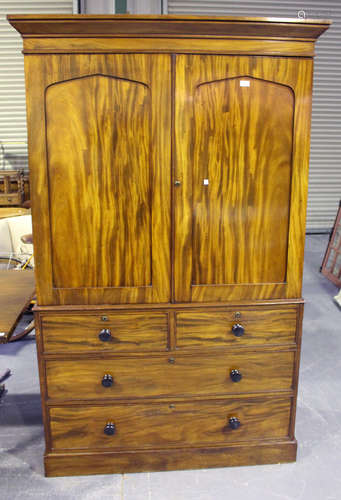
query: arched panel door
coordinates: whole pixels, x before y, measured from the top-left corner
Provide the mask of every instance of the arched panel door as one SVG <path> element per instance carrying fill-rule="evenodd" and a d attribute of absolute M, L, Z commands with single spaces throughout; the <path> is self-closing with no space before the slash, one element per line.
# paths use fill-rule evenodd
<path fill-rule="evenodd" d="M 50 212 L 51 221 L 53 282 L 56 288 L 129 287 L 151 285 L 151 216 L 150 197 L 151 193 L 150 176 L 150 90 L 144 84 L 101 75 L 94 75 L 55 84 L 48 88 L 46 94 L 47 130 L 47 145 L 51 207 Z"/>
<path fill-rule="evenodd" d="M 220 56 L 179 56 L 177 60 L 176 113 L 175 123 L 176 139 L 176 153 L 175 176 L 180 183 L 175 189 L 175 299 L 179 301 L 206 301 L 263 298 L 285 298 L 288 293 L 288 259 L 295 116 L 295 92 L 286 82 L 286 78 L 291 82 L 287 68 L 274 65 L 266 65 L 266 58 L 251 58 Z"/>
<path fill-rule="evenodd" d="M 145 71 L 145 78 L 137 80 L 130 77 L 129 72 L 134 76 L 134 56 L 106 56 L 112 65 L 111 71 L 101 73 L 93 70 L 103 68 L 103 62 L 95 59 L 90 74 L 83 74 L 48 85 L 45 92 L 46 154 L 49 195 L 50 240 L 51 248 L 50 277 L 53 296 L 52 303 L 107 303 L 166 302 L 170 300 L 169 213 L 170 144 L 169 115 L 169 78 L 166 70 L 164 86 L 156 81 L 156 73 L 150 69 L 154 63 L 149 56 L 141 56 L 141 72 Z M 115 72 L 115 58 L 123 57 L 123 65 Z M 170 63 L 162 56 L 162 61 L 166 66 Z M 76 69 L 78 56 L 74 56 Z M 164 212 L 159 207 L 163 202 Z"/>

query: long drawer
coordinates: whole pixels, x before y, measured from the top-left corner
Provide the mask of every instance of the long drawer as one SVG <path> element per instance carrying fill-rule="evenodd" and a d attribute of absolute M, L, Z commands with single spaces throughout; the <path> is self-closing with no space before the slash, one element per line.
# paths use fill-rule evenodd
<path fill-rule="evenodd" d="M 196 348 L 240 345 L 257 345 L 294 344 L 297 324 L 297 308 L 294 304 L 275 308 L 266 306 L 229 308 L 212 311 L 190 310 L 176 313 L 177 348 Z"/>
<path fill-rule="evenodd" d="M 266 439 L 284 438 L 288 436 L 291 404 L 290 398 L 277 398 L 257 398 L 188 402 L 158 402 L 146 404 L 118 404 L 107 406 L 75 406 L 53 407 L 49 409 L 52 450 L 70 449 L 98 449 L 118 448 L 131 449 L 214 444 Z"/>
<path fill-rule="evenodd" d="M 132 312 L 126 312 L 79 314 L 53 314 L 43 315 L 41 320 L 43 336 L 44 352 L 89 352 L 96 350 L 109 352 L 167 351 L 168 322 L 167 313 L 157 312 Z"/>
<path fill-rule="evenodd" d="M 62 399 L 122 398 L 218 395 L 259 392 L 266 391 L 289 390 L 292 386 L 294 358 L 295 353 L 288 351 L 283 352 L 266 351 L 237 354 L 220 353 L 216 355 L 203 357 L 179 354 L 172 356 L 151 356 L 147 359 L 143 357 L 122 357 L 103 359 L 52 360 L 46 361 L 47 388 L 49 398 Z"/>

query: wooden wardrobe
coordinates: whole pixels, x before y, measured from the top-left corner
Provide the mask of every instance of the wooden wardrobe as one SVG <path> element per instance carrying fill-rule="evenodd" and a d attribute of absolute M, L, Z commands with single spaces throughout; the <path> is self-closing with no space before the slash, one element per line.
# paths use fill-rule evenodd
<path fill-rule="evenodd" d="M 169 16 L 109 16 L 11 15 L 8 19 L 24 38 L 30 168 L 38 303 L 35 314 L 46 442 L 45 469 L 48 476 L 180 469 L 295 461 L 297 445 L 294 434 L 303 302 L 301 295 L 307 188 L 314 42 L 328 27 L 330 21 L 293 19 Z"/>

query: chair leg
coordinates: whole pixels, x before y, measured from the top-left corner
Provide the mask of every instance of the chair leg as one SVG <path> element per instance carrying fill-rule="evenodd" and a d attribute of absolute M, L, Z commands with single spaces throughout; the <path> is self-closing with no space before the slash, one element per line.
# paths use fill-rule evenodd
<path fill-rule="evenodd" d="M 34 324 L 34 320 L 32 320 L 27 327 L 23 330 L 14 335 L 10 335 L 12 336 L 9 338 L 8 342 L 13 342 L 21 339 L 27 335 L 33 330 L 35 326 Z"/>

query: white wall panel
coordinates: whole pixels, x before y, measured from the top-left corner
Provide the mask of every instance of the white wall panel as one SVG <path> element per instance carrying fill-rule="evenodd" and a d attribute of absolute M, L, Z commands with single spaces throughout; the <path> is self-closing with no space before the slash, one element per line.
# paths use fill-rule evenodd
<path fill-rule="evenodd" d="M 26 105 L 25 100 L 24 62 L 22 52 L 22 40 L 19 34 L 6 20 L 6 14 L 50 14 L 54 13 L 61 14 L 67 13 L 72 15 L 74 0 L 61 1 L 55 0 L 35 1 L 31 0 L 11 1 L 1 1 L 0 6 L 0 169 L 28 168 L 27 159 Z"/>

